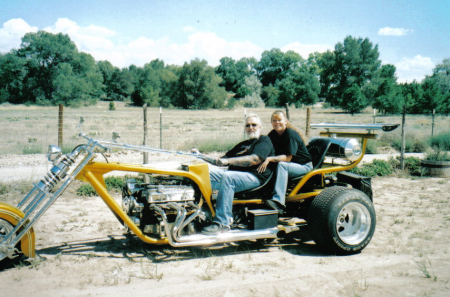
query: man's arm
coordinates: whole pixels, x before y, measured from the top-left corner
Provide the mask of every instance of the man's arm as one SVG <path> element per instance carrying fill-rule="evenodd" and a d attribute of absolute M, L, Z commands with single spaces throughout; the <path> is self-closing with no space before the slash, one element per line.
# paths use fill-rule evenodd
<path fill-rule="evenodd" d="M 262 161 L 258 155 L 251 155 L 247 156 L 238 157 L 230 158 L 222 158 L 218 159 L 218 162 L 217 162 L 219 166 L 228 166 L 230 165 L 242 167 L 248 167 L 257 165 L 261 163 Z"/>

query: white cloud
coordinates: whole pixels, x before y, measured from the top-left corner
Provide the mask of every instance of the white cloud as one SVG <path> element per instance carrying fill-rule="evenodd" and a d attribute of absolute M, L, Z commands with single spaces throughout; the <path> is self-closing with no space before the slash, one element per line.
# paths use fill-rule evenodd
<path fill-rule="evenodd" d="M 46 31 L 54 34 L 59 33 L 67 34 L 71 39 L 77 46 L 80 51 L 86 52 L 91 54 L 94 52 L 100 52 L 108 50 L 113 50 L 114 45 L 110 38 L 115 36 L 115 32 L 103 27 L 99 27 L 93 25 L 83 28 L 79 26 L 74 22 L 66 18 L 59 18 L 56 23 L 52 26 L 43 29 Z"/>
<path fill-rule="evenodd" d="M 378 34 L 378 35 L 387 36 L 403 36 L 414 32 L 412 31 L 414 30 L 401 28 L 395 28 L 386 27 L 379 29 Z"/>
<path fill-rule="evenodd" d="M 394 64 L 396 68 L 396 73 L 398 78 L 398 82 L 411 82 L 414 80 L 420 82 L 424 79 L 426 75 L 432 75 L 432 70 L 436 67 L 429 57 L 423 57 L 418 55 L 411 59 L 405 58 L 401 61 Z"/>
<path fill-rule="evenodd" d="M 280 49 L 284 52 L 291 50 L 296 52 L 302 56 L 302 58 L 306 59 L 308 58 L 310 53 L 319 52 L 325 52 L 328 50 L 334 50 L 334 46 L 330 45 L 310 44 L 302 44 L 298 42 L 294 42 L 285 46 Z"/>
<path fill-rule="evenodd" d="M 261 55 L 263 49 L 256 45 L 249 42 L 228 42 L 224 39 L 219 37 L 214 33 L 208 32 L 200 32 L 192 27 L 184 27 L 182 30 L 188 34 L 188 42 L 183 44 L 178 44 L 170 41 L 169 38 L 157 39 L 150 39 L 146 37 L 140 37 L 126 44 L 120 44 L 115 42 L 116 33 L 106 28 L 95 26 L 81 27 L 69 19 L 59 18 L 55 24 L 44 29 L 48 32 L 68 34 L 77 46 L 80 51 L 91 54 L 97 61 L 102 60 L 109 60 L 113 65 L 123 68 L 133 64 L 137 66 L 142 66 L 146 63 L 158 58 L 169 64 L 181 65 L 196 58 L 203 59 L 207 61 L 210 66 L 218 66 L 220 58 L 227 56 L 235 59 L 239 59 L 243 57 L 257 57 Z"/>
<path fill-rule="evenodd" d="M 197 32 L 197 29 L 193 27 L 189 26 L 185 26 L 187 27 L 183 27 L 182 30 L 185 32 Z"/>
<path fill-rule="evenodd" d="M 2 28 L 0 28 L 0 53 L 4 53 L 8 52 L 12 49 L 18 49 L 20 46 L 22 37 L 29 32 L 37 32 L 39 28 L 31 26 L 26 22 L 22 19 L 18 18 L 19 19 L 12 19 L 4 23 Z"/>

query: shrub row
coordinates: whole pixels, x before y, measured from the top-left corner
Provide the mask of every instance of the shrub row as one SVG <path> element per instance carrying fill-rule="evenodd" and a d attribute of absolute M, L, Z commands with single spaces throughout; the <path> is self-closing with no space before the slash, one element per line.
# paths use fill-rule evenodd
<path fill-rule="evenodd" d="M 108 191 L 112 190 L 121 191 L 127 177 L 116 177 L 112 176 L 110 177 L 106 177 L 105 180 L 105 184 Z M 77 195 L 82 196 L 93 196 L 97 195 L 97 193 L 93 187 L 89 184 L 82 184 L 77 190 Z"/>
<path fill-rule="evenodd" d="M 370 177 L 381 176 L 387 176 L 392 174 L 401 169 L 400 157 L 392 158 L 386 160 L 381 160 L 375 159 L 372 163 L 364 164 L 360 167 L 356 167 L 351 170 L 351 172 L 361 175 Z M 408 157 L 404 159 L 404 165 L 405 169 L 410 175 L 415 176 L 425 176 L 426 173 L 421 166 L 421 162 L 419 158 L 413 157 Z"/>

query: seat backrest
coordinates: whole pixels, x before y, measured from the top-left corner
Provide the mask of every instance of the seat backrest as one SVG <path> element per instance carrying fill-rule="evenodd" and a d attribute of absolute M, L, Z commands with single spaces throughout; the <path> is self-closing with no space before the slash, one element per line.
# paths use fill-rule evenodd
<path fill-rule="evenodd" d="M 308 151 L 310 154 L 312 158 L 313 165 L 313 169 L 316 169 L 321 167 L 324 161 L 326 154 L 331 143 L 331 139 L 327 138 L 315 138 L 311 140 L 307 146 Z"/>

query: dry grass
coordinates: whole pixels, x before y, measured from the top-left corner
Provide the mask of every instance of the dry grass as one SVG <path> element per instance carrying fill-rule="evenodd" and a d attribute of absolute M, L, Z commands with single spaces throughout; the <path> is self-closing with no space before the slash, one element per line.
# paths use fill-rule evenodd
<path fill-rule="evenodd" d="M 234 143 L 244 138 L 243 123 L 245 109 L 241 107 L 235 110 L 192 110 L 164 109 L 162 115 L 162 147 L 166 149 L 186 149 L 209 142 Z M 58 139 L 58 107 L 42 107 L 6 104 L 0 106 L 0 124 L 2 128 L 2 140 L 0 144 L 0 153 L 5 154 L 44 153 L 48 144 L 56 144 Z M 64 108 L 63 135 L 64 147 L 71 148 L 80 142 L 78 125 L 80 117 L 84 118 L 83 132 L 94 138 L 105 139 L 110 139 L 112 131 L 119 132 L 121 136 L 120 141 L 133 144 L 141 144 L 143 140 L 143 109 L 138 107 L 127 107 L 122 103 L 115 103 L 116 107 L 115 111 L 108 110 L 108 102 L 101 102 L 95 106 L 79 108 Z M 352 116 L 334 109 L 311 108 L 311 123 L 329 122 L 342 123 L 373 123 L 371 110 Z M 407 120 L 406 133 L 411 137 L 421 138 L 431 136 L 431 117 L 408 115 Z M 148 145 L 154 147 L 160 147 L 160 117 L 159 108 L 148 108 L 148 129 L 149 137 Z M 263 121 L 263 133 L 267 133 L 271 130 L 270 115 L 276 109 L 270 108 L 262 109 L 246 109 L 247 113 L 257 113 Z M 306 123 L 306 108 L 290 110 L 292 123 L 304 131 Z M 449 130 L 449 117 L 435 116 L 435 134 Z M 401 123 L 401 116 L 381 116 L 376 119 L 378 123 Z M 399 138 L 401 130 L 397 130 L 383 136 L 392 139 Z M 317 136 L 319 130 L 312 130 L 310 136 Z"/>

